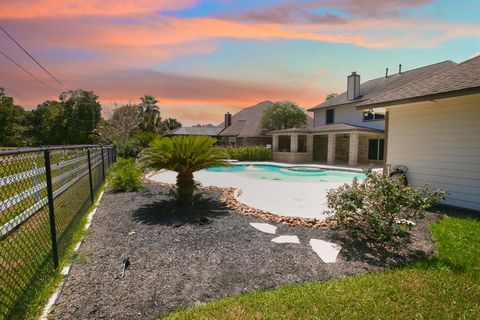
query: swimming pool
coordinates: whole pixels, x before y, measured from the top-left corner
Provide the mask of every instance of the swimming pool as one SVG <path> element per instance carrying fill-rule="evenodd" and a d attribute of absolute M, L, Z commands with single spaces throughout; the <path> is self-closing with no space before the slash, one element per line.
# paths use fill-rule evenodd
<path fill-rule="evenodd" d="M 328 218 L 329 214 L 327 203 L 327 194 L 329 190 L 337 188 L 347 183 L 352 183 L 353 178 L 364 179 L 365 175 L 360 170 L 347 170 L 350 168 L 340 168 L 311 165 L 293 165 L 270 162 L 271 163 L 256 163 L 245 162 L 232 164 L 228 167 L 214 167 L 193 173 L 195 180 L 204 186 L 213 186 L 239 189 L 237 200 L 253 208 L 264 210 L 278 215 L 322 219 Z M 176 182 L 176 172 L 162 170 L 148 177 L 152 180 L 172 184 Z"/>
<path fill-rule="evenodd" d="M 323 168 L 303 166 L 284 166 L 257 164 L 234 164 L 227 167 L 213 167 L 203 170 L 209 172 L 222 172 L 239 174 L 247 177 L 265 180 L 292 182 L 351 182 L 355 178 L 362 180 L 366 178 L 365 174 L 358 172 L 341 171 L 333 170 L 328 170 Z"/>

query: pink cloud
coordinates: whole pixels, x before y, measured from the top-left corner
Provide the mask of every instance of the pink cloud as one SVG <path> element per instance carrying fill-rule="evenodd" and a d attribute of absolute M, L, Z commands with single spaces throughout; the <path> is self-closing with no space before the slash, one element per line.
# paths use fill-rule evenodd
<path fill-rule="evenodd" d="M 300 1 L 248 13 L 240 17 L 219 17 L 185 18 L 165 16 L 158 12 L 188 8 L 195 4 L 195 0 L 169 1 L 165 0 L 117 1 L 86 0 L 65 1 L 43 0 L 19 1 L 3 0 L 0 6 L 0 23 L 40 59 L 65 84 L 65 88 L 46 89 L 7 62 L 2 69 L 2 84 L 22 93 L 18 101 L 27 106 L 34 106 L 44 100 L 56 98 L 62 89 L 81 88 L 94 90 L 105 104 L 133 101 L 145 93 L 157 95 L 165 104 L 165 110 L 175 117 L 190 119 L 195 116 L 211 123 L 230 108 L 246 107 L 263 100 L 295 100 L 303 106 L 310 106 L 322 101 L 326 93 L 314 83 L 323 74 L 284 76 L 297 81 L 275 85 L 274 81 L 230 80 L 227 70 L 223 79 L 151 71 L 155 66 L 181 55 L 214 53 L 222 39 L 233 39 L 262 41 L 281 40 L 301 40 L 351 44 L 374 49 L 431 47 L 453 38 L 479 35 L 479 25 L 413 19 L 398 13 L 401 8 L 423 6 L 429 0 L 385 1 L 376 0 L 312 1 Z M 315 15 L 310 10 L 321 7 L 341 8 L 351 16 L 347 19 L 330 13 Z M 30 68 L 45 81 L 51 81 L 27 59 L 17 54 L 15 58 Z M 7 48 L 1 48 L 14 55 L 17 49 L 0 33 L 0 40 Z"/>
<path fill-rule="evenodd" d="M 162 11 L 171 11 L 183 9 L 190 7 L 198 1 L 192 0 L 138 0 L 132 1 L 118 0 L 112 1 L 94 0 L 4 0 L 0 6 L 1 10 L 0 16 L 5 19 L 20 19 L 27 18 L 56 17 L 94 15 L 119 16 Z"/>

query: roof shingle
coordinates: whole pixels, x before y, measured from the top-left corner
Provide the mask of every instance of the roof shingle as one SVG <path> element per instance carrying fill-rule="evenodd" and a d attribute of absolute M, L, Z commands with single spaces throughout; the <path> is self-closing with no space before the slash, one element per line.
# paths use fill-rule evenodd
<path fill-rule="evenodd" d="M 332 107 L 347 104 L 357 106 L 383 94 L 420 79 L 422 79 L 429 75 L 436 73 L 456 65 L 457 64 L 449 60 L 438 63 L 403 72 L 400 74 L 395 74 L 388 76 L 370 80 L 360 85 L 360 98 L 353 100 L 347 100 L 347 93 L 346 91 L 329 100 L 307 110 L 312 111 L 319 109 Z"/>
<path fill-rule="evenodd" d="M 362 103 L 361 106 L 372 106 L 384 103 L 408 99 L 430 96 L 437 94 L 446 93 L 473 88 L 480 88 L 480 54 L 478 56 L 438 72 L 385 93 Z"/>

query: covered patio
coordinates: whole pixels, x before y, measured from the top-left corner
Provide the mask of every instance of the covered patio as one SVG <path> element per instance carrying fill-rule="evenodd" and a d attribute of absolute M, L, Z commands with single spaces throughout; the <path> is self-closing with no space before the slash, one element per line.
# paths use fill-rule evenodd
<path fill-rule="evenodd" d="M 345 124 L 334 124 L 313 128 L 294 128 L 269 132 L 272 136 L 273 161 L 289 163 L 311 163 L 340 164 L 352 166 L 356 166 L 364 164 L 379 164 L 383 163 L 384 157 L 384 131 L 375 129 Z"/>

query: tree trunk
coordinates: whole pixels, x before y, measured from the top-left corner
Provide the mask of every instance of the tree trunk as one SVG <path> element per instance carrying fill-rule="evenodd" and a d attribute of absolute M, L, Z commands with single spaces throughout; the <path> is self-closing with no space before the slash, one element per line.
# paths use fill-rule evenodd
<path fill-rule="evenodd" d="M 185 173 L 178 173 L 176 187 L 177 185 L 177 202 L 179 206 L 187 208 L 191 208 L 193 204 L 193 199 L 195 188 L 195 183 L 193 177 L 193 173 L 189 172 Z"/>

